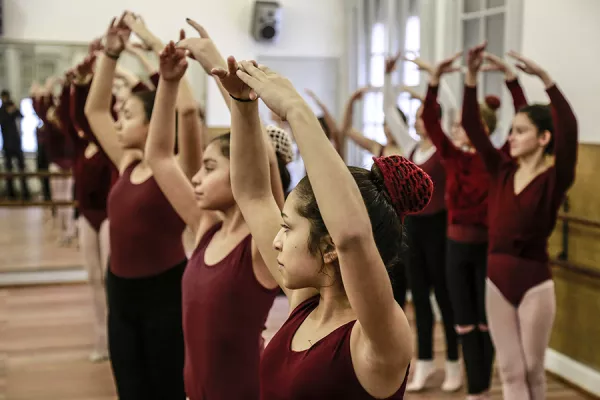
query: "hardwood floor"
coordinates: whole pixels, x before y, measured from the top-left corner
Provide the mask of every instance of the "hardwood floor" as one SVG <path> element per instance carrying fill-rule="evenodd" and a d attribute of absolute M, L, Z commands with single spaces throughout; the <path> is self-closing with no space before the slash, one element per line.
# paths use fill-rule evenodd
<path fill-rule="evenodd" d="M 21 400 L 114 400 L 116 397 L 109 364 L 94 364 L 87 361 L 92 343 L 92 312 L 90 294 L 86 285 L 62 285 L 4 289 L 0 290 L 0 399 Z M 269 340 L 287 316 L 287 299 L 280 297 L 276 302 L 268 319 L 266 336 Z M 550 377 L 548 388 L 548 399 L 586 399 L 581 395 Z M 442 393 L 438 388 L 420 394 L 407 394 L 406 399 L 465 399 L 463 392 L 449 395 Z M 440 328 L 436 327 L 435 339 L 437 352 L 436 356 L 439 366 L 443 367 L 443 338 Z M 443 378 L 443 370 L 439 369 L 431 381 L 432 386 L 440 387 Z M 493 399 L 502 399 L 497 376 L 494 378 Z"/>
<path fill-rule="evenodd" d="M 82 269 L 82 258 L 75 244 L 68 246 L 59 246 L 58 241 L 58 230 L 54 227 L 49 208 L 27 207 L 29 208 L 0 208 L 0 221 L 2 221 L 0 229 L 0 272 L 24 272 L 71 269 Z"/>

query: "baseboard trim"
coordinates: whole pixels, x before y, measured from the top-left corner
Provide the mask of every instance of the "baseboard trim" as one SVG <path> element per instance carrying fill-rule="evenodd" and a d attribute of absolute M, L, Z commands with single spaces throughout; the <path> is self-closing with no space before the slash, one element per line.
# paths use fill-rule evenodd
<path fill-rule="evenodd" d="M 597 371 L 552 349 L 547 349 L 546 354 L 545 366 L 546 370 L 570 383 L 595 396 L 600 396 L 600 371 Z"/>
<path fill-rule="evenodd" d="M 40 285 L 51 284 L 78 283 L 86 282 L 88 277 L 86 271 L 82 269 L 77 270 L 73 269 L 66 269 L 62 270 L 40 271 L 4 272 L 0 273 L 0 287 Z"/>

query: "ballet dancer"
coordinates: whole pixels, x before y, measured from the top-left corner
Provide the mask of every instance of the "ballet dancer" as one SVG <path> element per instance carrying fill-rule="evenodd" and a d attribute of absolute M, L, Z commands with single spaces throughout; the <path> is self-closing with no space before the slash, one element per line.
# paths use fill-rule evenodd
<path fill-rule="evenodd" d="M 76 95 L 76 85 L 84 85 L 91 76 L 95 55 L 87 55 L 85 60 L 73 70 L 68 73 L 68 83 L 64 85 L 57 110 L 63 131 L 73 150 L 73 176 L 75 184 L 74 198 L 77 202 L 80 215 L 78 219 L 79 243 L 92 294 L 94 309 L 94 348 L 90 356 L 91 362 L 100 362 L 108 359 L 108 350 L 106 320 L 106 296 L 104 286 L 104 271 L 108 261 L 109 251 L 108 223 L 106 208 L 107 198 L 117 171 L 103 152 L 98 151 L 98 147 L 87 139 L 84 131 L 80 128 L 84 104 Z"/>
<path fill-rule="evenodd" d="M 441 76 L 459 69 L 451 65 L 462 55 L 458 54 L 439 63 L 433 70 L 423 108 L 422 116 L 424 127 L 442 160 L 446 170 L 446 191 L 445 195 L 448 217 L 446 261 L 448 288 L 454 316 L 454 321 L 461 345 L 466 373 L 469 399 L 485 398 L 490 386 L 494 352 L 488 330 L 485 312 L 485 286 L 487 242 L 487 200 L 489 185 L 489 176 L 480 157 L 472 149 L 465 140 L 455 137 L 457 146 L 447 137 L 442 128 L 439 117 L 439 107 L 436 100 Z M 495 119 L 490 118 L 488 130 L 493 131 Z"/>
<path fill-rule="evenodd" d="M 72 165 L 72 151 L 63 132 L 66 128 L 61 125 L 61 123 L 56 112 L 58 105 L 53 96 L 53 91 L 57 84 L 61 84 L 62 79 L 57 77 L 49 77 L 46 82 L 44 90 L 42 94 L 43 98 L 42 102 L 44 105 L 41 118 L 46 128 L 44 131 L 45 136 L 45 147 L 49 161 L 49 172 L 58 173 L 71 171 Z M 73 217 L 74 210 L 73 207 L 63 205 L 57 208 L 56 217 L 56 222 L 58 226 L 59 232 L 58 244 L 62 246 L 70 244 L 75 237 L 76 229 Z M 70 175 L 61 177 L 52 177 L 50 180 L 52 196 L 54 200 L 64 202 L 73 200 L 73 179 Z"/>
<path fill-rule="evenodd" d="M 550 105 L 535 104 L 521 107 L 514 117 L 509 138 L 510 156 L 492 147 L 482 122 L 476 98 L 477 88 L 477 74 L 484 62 L 485 43 L 469 51 L 463 117 L 466 132 L 479 153 L 491 175 L 489 207 L 489 244 L 486 306 L 491 336 L 496 349 L 504 399 L 542 400 L 546 398 L 544 362 L 545 352 L 549 342 L 556 309 L 554 286 L 548 261 L 548 239 L 555 225 L 558 211 L 567 191 L 574 181 L 577 158 L 578 124 L 570 105 L 546 70 L 527 58 L 513 52 L 508 54 L 518 61 L 517 67 L 522 71 L 541 80 L 550 99 Z M 549 159 L 554 153 L 554 163 Z"/>
<path fill-rule="evenodd" d="M 159 186 L 176 211 L 191 229 L 196 239 L 196 246 L 182 281 L 183 307 L 183 323 L 185 343 L 185 364 L 184 375 L 186 392 L 190 400 L 211 399 L 259 399 L 258 375 L 260 355 L 262 350 L 261 337 L 269 311 L 278 292 L 277 284 L 268 271 L 232 194 L 229 171 L 230 141 L 229 134 L 219 136 L 208 143 L 203 152 L 195 154 L 203 164 L 190 181 L 183 172 L 172 152 L 175 135 L 175 101 L 178 95 L 180 82 L 188 66 L 185 49 L 170 42 L 160 54 L 160 79 L 146 149 L 146 157 Z M 275 152 L 271 150 L 270 172 L 276 195 L 283 204 L 283 194 Z M 262 140 L 269 140 L 265 133 Z"/>
<path fill-rule="evenodd" d="M 372 171 L 346 166 L 324 134 L 316 117 L 289 81 L 263 66 L 257 67 L 252 61 L 239 64 L 230 56 L 227 70 L 216 70 L 232 98 L 231 176 L 233 193 L 268 268 L 290 300 L 290 316 L 266 348 L 261 363 L 261 400 L 345 398 L 343 399 L 403 398 L 412 350 L 411 331 L 403 311 L 394 299 L 386 267 L 392 268 L 398 259 L 403 215 L 420 211 L 431 197 L 432 183 L 425 173 L 413 164 L 399 156 L 376 158 Z M 266 148 L 262 139 L 256 97 L 261 98 L 270 109 L 290 124 L 305 162 L 308 174 L 287 198 L 282 212 L 277 205 L 270 187 Z"/>
<path fill-rule="evenodd" d="M 424 389 L 427 381 L 436 370 L 433 359 L 433 339 L 434 317 L 430 297 L 432 287 L 442 318 L 446 342 L 445 380 L 442 384 L 442 391 L 451 392 L 458 390 L 462 384 L 462 376 L 461 367 L 458 361 L 458 343 L 454 323 L 453 313 L 447 286 L 445 253 L 446 245 L 446 225 L 447 215 L 444 197 L 445 189 L 446 173 L 440 156 L 428 135 L 423 123 L 423 104 L 416 111 L 415 129 L 420 138 L 418 142 L 411 137 L 404 119 L 396 105 L 397 96 L 393 86 L 391 76 L 401 55 L 399 54 L 386 60 L 384 87 L 384 103 L 385 117 L 390 133 L 398 144 L 403 156 L 422 168 L 432 179 L 434 186 L 432 199 L 422 212 L 405 217 L 405 228 L 407 244 L 407 272 L 415 313 L 417 331 L 418 357 L 412 380 L 407 384 L 407 391 L 418 391 Z M 431 71 L 433 69 L 420 59 L 413 60 L 421 70 Z M 438 118 L 442 118 L 440 106 Z"/>
<path fill-rule="evenodd" d="M 187 260 L 182 243 L 182 236 L 185 225 L 161 191 L 147 163 L 143 158 L 155 96 L 154 92 L 133 93 L 124 103 L 116 125 L 111 114 L 111 88 L 117 63 L 132 30 L 127 23 L 135 18 L 127 11 L 119 20 L 113 19 L 105 35 L 105 48 L 99 57 L 84 111 L 91 128 L 101 147 L 119 171 L 120 177 L 111 190 L 108 201 L 108 216 L 110 223 L 110 258 L 106 281 L 108 305 L 108 329 L 110 357 L 119 399 L 185 399 L 183 376 L 184 357 L 181 282 Z M 197 169 L 194 151 L 199 148 L 198 139 L 200 135 L 197 119 L 180 117 L 196 114 L 196 107 L 188 85 L 184 83 L 178 101 L 180 142 L 186 144 L 178 154 L 177 160 L 188 177 Z M 154 35 L 142 38 L 156 52 L 165 46 Z"/>

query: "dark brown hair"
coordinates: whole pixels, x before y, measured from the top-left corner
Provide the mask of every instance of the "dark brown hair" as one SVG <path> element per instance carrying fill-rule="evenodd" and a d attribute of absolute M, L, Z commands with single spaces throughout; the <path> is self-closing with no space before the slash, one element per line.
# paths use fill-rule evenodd
<path fill-rule="evenodd" d="M 375 242 L 383 261 L 388 269 L 394 268 L 399 262 L 400 253 L 402 246 L 402 239 L 403 225 L 395 210 L 390 197 L 387 193 L 381 171 L 374 163 L 371 170 L 355 167 L 348 167 L 362 195 L 371 223 Z M 308 241 L 308 248 L 311 254 L 315 255 L 320 252 L 327 236 L 328 232 L 318 207 L 309 179 L 306 175 L 295 188 L 298 198 L 297 212 L 303 217 L 309 220 L 311 226 Z M 330 251 L 326 247 L 323 251 Z"/>
<path fill-rule="evenodd" d="M 526 115 L 530 121 L 536 128 L 538 132 L 538 136 L 542 135 L 546 131 L 550 132 L 550 140 L 544 150 L 544 154 L 550 155 L 554 153 L 554 125 L 550 106 L 542 104 L 533 104 L 522 107 L 518 112 Z"/>
<path fill-rule="evenodd" d="M 484 123 L 487 127 L 490 134 L 494 132 L 497 126 L 497 111 L 500 107 L 501 103 L 500 99 L 496 96 L 488 95 L 485 99 L 484 103 L 480 104 L 480 111 L 482 119 Z"/>
<path fill-rule="evenodd" d="M 147 123 L 151 120 L 155 99 L 156 91 L 151 91 L 145 90 L 147 91 L 143 91 L 132 93 L 132 95 L 141 101 L 143 106 L 145 116 Z"/>

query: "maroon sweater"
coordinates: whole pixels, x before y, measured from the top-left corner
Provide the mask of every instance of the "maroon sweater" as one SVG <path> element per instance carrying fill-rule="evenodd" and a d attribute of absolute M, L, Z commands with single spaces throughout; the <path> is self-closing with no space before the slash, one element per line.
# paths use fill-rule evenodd
<path fill-rule="evenodd" d="M 412 214 L 413 216 L 432 215 L 437 213 L 446 209 L 444 197 L 445 197 L 446 172 L 439 154 L 436 150 L 427 161 L 419 165 L 430 177 L 434 185 L 434 190 L 430 201 L 424 209 L 418 213 Z M 409 157 L 411 161 L 415 162 L 414 157 L 416 151 L 416 147 L 411 153 Z"/>
<path fill-rule="evenodd" d="M 465 87 L 465 99 L 463 122 L 470 125 L 467 132 L 471 141 L 481 155 L 487 169 L 491 175 L 491 182 L 489 206 L 489 224 L 490 230 L 489 255 L 500 254 L 544 263 L 548 261 L 547 241 L 555 226 L 558 211 L 567 190 L 574 181 L 577 156 L 578 128 L 577 121 L 569 104 L 555 84 L 547 90 L 551 103 L 553 113 L 555 146 L 555 162 L 553 166 L 533 179 L 518 195 L 514 191 L 514 177 L 518 167 L 517 162 L 504 153 L 494 148 L 484 130 L 479 113 L 476 95 L 476 88 Z"/>
<path fill-rule="evenodd" d="M 423 112 L 423 118 L 424 124 L 430 138 L 436 147 L 446 169 L 446 184 L 445 197 L 448 214 L 448 238 L 458 242 L 479 243 L 487 241 L 487 218 L 489 177 L 482 160 L 477 154 L 464 152 L 454 146 L 443 130 L 439 118 L 437 100 L 438 86 L 429 86 L 425 100 Z"/>

